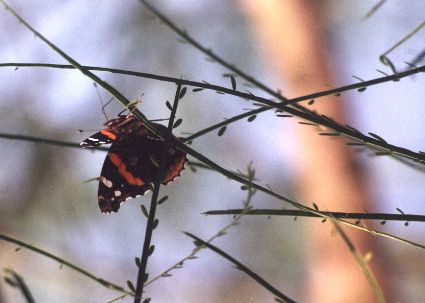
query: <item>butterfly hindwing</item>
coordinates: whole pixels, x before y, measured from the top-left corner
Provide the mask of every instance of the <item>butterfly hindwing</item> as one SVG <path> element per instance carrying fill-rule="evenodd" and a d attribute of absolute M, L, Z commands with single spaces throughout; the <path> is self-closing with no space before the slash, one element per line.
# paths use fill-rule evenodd
<path fill-rule="evenodd" d="M 134 177 L 130 172 L 126 170 L 126 166 L 122 161 L 118 154 L 112 151 L 109 151 L 105 159 L 99 179 L 98 196 L 98 204 L 102 212 L 117 212 L 120 207 L 120 204 L 129 198 L 134 198 L 140 195 L 144 195 L 150 188 L 150 184 Z"/>

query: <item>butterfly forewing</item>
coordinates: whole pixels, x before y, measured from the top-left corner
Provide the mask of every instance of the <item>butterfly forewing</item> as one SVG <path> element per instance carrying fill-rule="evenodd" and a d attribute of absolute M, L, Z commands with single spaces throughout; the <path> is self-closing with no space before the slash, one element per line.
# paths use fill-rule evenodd
<path fill-rule="evenodd" d="M 94 134 L 80 143 L 80 146 L 84 148 L 96 147 L 113 142 L 116 138 L 116 135 L 112 132 L 111 132 L 106 129 L 104 129 Z"/>

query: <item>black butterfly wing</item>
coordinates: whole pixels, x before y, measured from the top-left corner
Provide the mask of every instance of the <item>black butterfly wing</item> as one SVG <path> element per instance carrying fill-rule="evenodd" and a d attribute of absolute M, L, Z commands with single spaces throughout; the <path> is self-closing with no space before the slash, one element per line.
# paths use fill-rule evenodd
<path fill-rule="evenodd" d="M 126 135 L 127 132 L 137 131 L 143 133 L 141 132 L 146 132 L 146 128 L 142 122 L 138 120 L 133 116 L 119 116 L 118 118 L 112 119 L 106 122 L 105 125 L 106 127 L 102 129 L 98 132 L 94 134 L 80 143 L 80 146 L 84 148 L 97 147 L 102 145 L 111 143 Z"/>
<path fill-rule="evenodd" d="M 167 152 L 166 173 L 161 183 L 165 185 L 173 181 L 178 177 L 180 176 L 181 172 L 184 168 L 188 160 L 187 161 L 186 153 L 173 147 L 169 147 Z"/>
<path fill-rule="evenodd" d="M 186 153 L 176 149 L 172 146 L 165 146 L 164 141 L 158 138 L 147 135 L 143 132 L 133 132 L 113 142 L 105 160 L 99 180 L 98 198 L 99 206 L 102 212 L 118 211 L 120 204 L 129 198 L 134 198 L 140 195 L 144 195 L 154 181 L 157 176 L 162 149 L 167 147 L 166 169 L 165 176 L 161 183 L 166 184 L 174 180 L 184 168 L 185 163 L 187 162 Z"/>
<path fill-rule="evenodd" d="M 143 195 L 151 188 L 150 183 L 143 180 L 136 175 L 131 164 L 129 162 L 131 159 L 131 155 L 134 151 L 130 148 L 133 147 L 127 141 L 119 140 L 113 143 L 105 159 L 99 179 L 98 196 L 98 203 L 102 212 L 117 212 L 121 203 L 130 198 L 134 198 L 138 196 Z"/>
<path fill-rule="evenodd" d="M 120 207 L 120 204 L 129 198 L 133 198 L 143 195 L 151 188 L 151 184 L 156 176 L 157 166 L 159 159 L 157 153 L 154 152 L 156 144 L 155 140 L 149 139 L 147 135 L 135 132 L 123 137 L 113 142 L 104 162 L 99 180 L 98 197 L 99 206 L 102 212 L 117 212 Z"/>
<path fill-rule="evenodd" d="M 155 165 L 155 175 L 159 166 L 158 165 L 162 150 L 166 147 L 166 171 L 161 183 L 165 185 L 175 180 L 179 176 L 185 165 L 187 161 L 186 153 L 170 145 L 166 145 L 164 141 L 160 139 L 153 137 L 147 136 L 147 142 L 145 147 L 145 151 L 150 155 L 150 159 Z M 153 122 L 153 126 L 165 137 L 169 131 L 166 127 L 160 124 L 154 123 Z"/>

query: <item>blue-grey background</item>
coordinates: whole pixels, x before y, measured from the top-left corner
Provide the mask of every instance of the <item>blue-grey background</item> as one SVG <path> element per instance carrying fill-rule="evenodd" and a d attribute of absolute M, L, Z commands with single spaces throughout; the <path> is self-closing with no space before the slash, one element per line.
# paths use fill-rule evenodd
<path fill-rule="evenodd" d="M 137 275 L 134 257 L 140 255 L 146 220 L 139 210 L 142 201 L 146 206 L 151 195 L 126 202 L 118 214 L 102 215 L 96 201 L 97 183 L 84 181 L 99 175 L 105 153 L 0 139 L 0 231 L 54 253 L 108 280 L 123 285 Z M 205 60 L 205 56 L 189 45 L 180 43 L 173 32 L 150 14 L 138 1 L 26 1 L 10 0 L 10 5 L 35 28 L 81 64 L 126 69 L 209 82 L 230 87 L 230 80 L 221 76 L 228 70 Z M 99 129 L 105 121 L 92 81 L 77 71 L 42 68 L 0 68 L 0 131 L 78 142 L 92 133 L 78 133 L 79 129 Z M 389 1 L 371 18 L 364 20 L 364 16 L 374 3 L 370 1 L 326 1 L 330 52 L 337 69 L 339 86 L 356 82 L 352 74 L 366 80 L 382 76 L 375 69 L 390 71 L 378 61 L 377 57 L 423 21 L 425 5 L 422 1 L 394 1 Z M 186 170 L 182 177 L 162 190 L 172 198 L 157 210 L 160 224 L 153 237 L 156 250 L 149 264 L 150 276 L 154 276 L 189 253 L 193 247 L 192 242 L 180 231 L 189 231 L 203 238 L 209 237 L 230 221 L 230 217 L 206 217 L 200 213 L 208 210 L 240 207 L 245 195 L 236 183 L 216 173 L 200 169 L 196 173 Z M 243 171 L 252 161 L 260 182 L 287 196 L 293 197 L 293 174 L 298 160 L 294 120 L 278 120 L 270 113 L 264 113 L 252 123 L 241 121 L 230 126 L 223 138 L 211 133 L 194 141 L 192 147 L 226 168 Z M 215 244 L 232 254 L 294 298 L 303 301 L 303 263 L 310 255 L 302 249 L 302 219 L 268 218 L 246 218 Z M 202 43 L 243 70 L 285 93 L 285 85 L 272 78 L 264 68 L 261 47 L 251 33 L 245 17 L 234 1 L 155 1 L 155 6 Z M 362 93 L 352 92 L 348 96 L 352 124 L 361 130 L 378 134 L 391 143 L 415 150 L 424 150 L 425 112 L 424 76 L 420 74 L 413 77 L 372 87 Z M 162 279 L 147 288 L 148 295 L 158 302 L 271 302 L 271 296 L 224 260 L 208 251 L 201 251 L 198 259 L 173 272 L 173 277 Z M 0 246 L 0 267 L 11 267 L 24 276 L 38 302 L 105 302 L 120 295 L 46 258 L 23 249 L 16 253 L 14 244 L 2 242 Z M 393 212 L 397 206 L 407 213 L 424 213 L 425 175 L 387 157 L 365 158 L 370 175 L 370 184 L 378 203 L 375 210 Z M 253 107 L 242 100 L 205 91 L 200 93 L 188 93 L 178 111 L 184 123 L 175 131 L 176 135 L 194 132 Z M 6 10 L 0 9 L 0 62 L 67 63 L 25 28 Z M 151 119 L 168 117 L 164 101 L 173 99 L 175 85 L 141 78 L 105 73 L 96 73 L 130 99 L 143 98 L 139 108 Z M 394 276 L 407 303 L 425 297 L 422 278 L 425 273 L 424 251 L 385 239 L 384 244 L 392 251 L 393 259 L 388 264 L 396 264 Z M 423 30 L 389 56 L 400 69 L 425 47 Z M 407 228 L 401 223 L 390 222 L 379 229 L 422 243 L 424 226 L 414 222 Z M 7 302 L 24 302 L 18 292 L 0 282 L 0 297 Z M 282 207 L 281 202 L 258 193 L 252 202 L 259 207 Z M 122 109 L 116 102 L 105 108 L 112 118 Z M 107 101 L 110 96 L 101 90 L 102 100 Z M 236 292 L 247 285 L 250 291 Z"/>

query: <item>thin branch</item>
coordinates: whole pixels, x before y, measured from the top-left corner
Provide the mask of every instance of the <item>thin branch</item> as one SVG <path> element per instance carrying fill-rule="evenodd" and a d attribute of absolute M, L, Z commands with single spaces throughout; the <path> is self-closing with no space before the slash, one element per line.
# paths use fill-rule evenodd
<path fill-rule="evenodd" d="M 226 94 L 235 96 L 250 100 L 255 100 L 251 98 L 252 94 L 246 93 L 217 85 L 215 85 L 208 83 L 154 74 L 118 69 L 102 67 L 81 65 L 83 68 L 88 70 L 108 72 L 156 80 L 164 82 L 169 82 L 182 85 L 218 91 Z M 322 97 L 329 96 L 346 92 L 360 89 L 388 82 L 395 81 L 420 73 L 425 72 L 425 66 L 420 66 L 395 74 L 382 77 L 376 78 L 362 82 L 347 85 L 332 89 L 326 90 L 289 99 L 285 99 L 285 101 L 280 103 L 282 105 L 289 105 Z M 66 69 L 76 69 L 74 66 L 61 64 L 35 63 L 0 63 L 0 67 L 13 67 L 17 68 L 22 67 L 40 67 Z M 277 94 L 278 99 L 284 98 Z M 263 98 L 265 100 L 269 99 Z"/>
<path fill-rule="evenodd" d="M 425 163 L 425 154 L 415 153 L 406 149 L 389 145 L 384 141 L 365 136 L 352 128 L 347 128 L 338 124 L 327 117 L 321 116 L 308 110 L 301 106 L 295 104 L 300 110 L 285 106 L 280 103 L 276 103 L 268 100 L 267 102 L 256 96 L 252 95 L 253 100 L 258 100 L 266 105 L 275 106 L 287 112 L 292 113 L 297 112 L 297 116 L 309 120 L 309 118 L 324 126 L 334 129 L 338 132 L 354 138 L 360 134 L 362 138 L 367 144 L 383 148 L 388 153 L 393 153 L 410 158 L 416 161 Z M 169 137 L 171 143 L 179 149 L 198 159 L 224 175 L 236 181 L 264 192 L 286 202 L 299 209 L 319 214 L 324 217 L 326 216 L 311 208 L 305 206 L 290 199 L 277 194 L 263 187 L 238 176 L 218 165 L 201 154 L 190 148 L 178 140 Z M 87 76 L 110 92 L 114 96 L 125 106 L 129 106 L 130 102 L 114 88 L 80 65 L 74 60 L 50 42 L 34 29 L 6 4 L 4 0 L 0 0 L 5 6 L 21 23 L 58 53 L 65 59 Z M 148 129 L 163 139 L 162 135 L 155 129 L 144 115 L 136 109 L 132 113 L 143 122 Z M 424 248 L 424 247 L 410 241 L 387 235 L 366 229 L 371 233 L 402 241 L 417 246 Z M 264 86 L 263 89 L 275 96 L 281 100 L 286 101 L 286 99 Z M 346 224 L 351 225 L 356 228 L 361 228 L 346 221 Z M 233 68 L 236 73 L 240 70 Z"/>
<path fill-rule="evenodd" d="M 384 149 L 379 155 L 389 155 L 393 154 L 402 156 L 425 164 L 425 154 L 415 153 L 407 149 L 389 144 L 376 139 L 365 136 L 357 131 L 354 131 L 350 128 L 345 127 L 326 117 L 318 115 L 302 107 L 298 106 L 302 111 L 285 106 L 281 103 L 277 103 L 267 100 L 258 100 L 258 97 L 251 95 L 253 99 L 270 106 L 274 106 L 297 116 L 327 127 L 347 136 L 361 141 L 374 147 Z M 114 88 L 80 65 L 74 60 L 45 38 L 38 32 L 34 29 L 5 3 L 5 1 L 0 0 L 5 6 L 25 26 L 37 36 L 84 74 L 103 87 L 116 97 L 123 105 L 127 106 L 130 102 Z M 268 88 L 263 84 L 258 82 L 234 67 L 224 62 L 224 64 L 249 81 L 252 82 L 273 95 L 286 102 L 287 100 L 272 90 Z M 132 113 L 144 122 L 147 128 L 161 137 L 157 130 L 153 127 L 144 115 L 140 111 L 136 110 Z M 194 156 L 194 151 L 179 142 L 172 142 L 182 150 Z M 205 52 L 210 56 L 212 52 Z M 185 37 L 188 35 L 180 33 Z M 204 47 L 199 49 L 205 51 Z"/>
<path fill-rule="evenodd" d="M 109 147 L 101 146 L 92 147 L 89 149 L 82 149 L 80 143 L 73 142 L 67 141 L 50 139 L 41 137 L 29 136 L 20 134 L 0 133 L 0 138 L 14 140 L 31 142 L 55 146 L 64 147 L 78 148 L 79 150 L 88 151 L 100 151 L 107 152 L 109 149 Z M 208 166 L 201 162 L 191 161 L 187 161 L 187 165 L 194 168 L 200 168 L 210 170 L 214 170 Z M 234 174 L 238 174 L 235 171 Z"/>
<path fill-rule="evenodd" d="M 247 267 L 234 258 L 229 255 L 220 249 L 190 233 L 184 232 L 188 236 L 196 240 L 195 243 L 196 246 L 203 245 L 225 258 L 235 265 L 237 269 L 238 269 L 244 272 L 248 275 L 258 283 L 265 288 L 270 292 L 285 302 L 292 303 L 296 302 L 285 295 L 280 291 L 274 287 L 257 274 Z"/>
<path fill-rule="evenodd" d="M 20 289 L 20 290 L 25 298 L 27 303 L 34 303 L 36 302 L 29 288 L 22 277 L 12 269 L 4 269 L 5 274 L 7 275 L 5 278 L 6 283 L 7 283 L 13 287 Z"/>
<path fill-rule="evenodd" d="M 253 182 L 249 182 L 249 181 L 241 177 L 234 174 L 228 170 L 218 165 L 201 154 L 191 149 L 191 153 L 190 154 L 202 162 L 203 162 L 219 172 L 225 176 L 245 185 L 252 187 L 260 191 L 272 196 L 289 204 L 301 210 L 316 214 L 324 218 L 330 218 L 326 214 L 301 204 L 291 199 L 273 192 L 273 191 Z M 372 230 L 364 227 L 358 226 L 352 223 L 342 220 L 339 221 L 354 228 L 362 230 L 375 235 L 384 237 L 402 242 L 407 243 L 411 245 L 425 249 L 425 246 L 408 240 L 385 233 Z M 175 145 L 182 150 L 185 150 L 185 145 L 178 141 L 174 141 Z"/>
<path fill-rule="evenodd" d="M 140 0 L 141 3 L 158 18 L 172 30 L 198 50 L 205 54 L 221 65 L 232 71 L 249 82 L 276 97 L 284 98 L 276 92 L 272 90 L 265 85 L 249 75 L 243 72 L 233 65 L 227 62 L 217 55 L 210 49 L 203 46 L 197 41 L 191 37 L 189 35 L 186 31 L 180 29 L 168 18 L 153 6 L 144 0 Z"/>
<path fill-rule="evenodd" d="M 0 133 L 0 138 L 2 138 L 14 140 L 25 141 L 44 144 L 49 145 L 65 147 L 77 148 L 81 150 L 81 145 L 78 143 L 66 141 L 50 139 L 32 136 L 30 136 L 19 134 Z M 94 147 L 89 150 L 97 150 L 106 151 L 110 148 L 106 147 L 98 146 L 99 147 Z"/>
<path fill-rule="evenodd" d="M 363 221 L 363 226 L 361 226 L 361 225 L 344 220 L 342 218 L 338 218 L 337 220 L 341 223 L 356 229 L 361 230 L 375 236 L 383 237 L 389 239 L 397 241 L 417 247 L 423 249 L 425 249 L 425 245 L 420 244 L 400 237 L 395 236 L 391 234 L 374 230 L 369 228 L 365 226 Z M 307 212 L 312 213 L 313 213 L 324 219 L 335 219 L 324 212 L 315 210 L 311 211 L 310 210 L 306 210 Z"/>
<path fill-rule="evenodd" d="M 425 215 L 403 214 L 379 213 L 359 213 L 337 212 L 324 211 L 321 213 L 340 219 L 376 220 L 392 221 L 421 222 L 425 222 Z M 320 218 L 319 215 L 304 211 L 300 210 L 274 209 L 251 209 L 244 214 L 249 215 L 281 216 L 311 217 L 315 217 Z M 202 214 L 209 215 L 235 215 L 240 214 L 245 211 L 242 209 L 230 209 L 228 210 L 214 210 L 205 212 Z"/>
<path fill-rule="evenodd" d="M 8 9 L 19 21 L 23 25 L 29 30 L 37 37 L 41 39 L 46 44 L 74 67 L 80 71 L 83 74 L 91 79 L 106 90 L 113 96 L 121 103 L 126 107 L 132 103 L 117 90 L 112 86 L 107 83 L 90 71 L 82 66 L 76 61 L 51 42 L 40 33 L 36 30 L 11 8 L 4 0 L 0 0 L 1 4 L 2 2 L 5 7 L 7 11 Z M 136 109 L 131 113 L 138 118 L 143 121 L 146 127 L 155 134 L 160 135 L 159 133 L 142 113 Z"/>
<path fill-rule="evenodd" d="M 224 126 L 226 126 L 234 122 L 238 121 L 242 119 L 247 118 L 253 115 L 259 114 L 268 110 L 272 108 L 269 107 L 261 107 L 261 108 L 254 110 L 248 111 L 239 115 L 230 118 L 201 130 L 193 134 L 192 134 L 184 139 L 185 142 L 193 140 L 205 134 L 220 128 Z"/>
<path fill-rule="evenodd" d="M 148 259 L 151 253 L 151 241 L 153 230 L 155 226 L 154 222 L 160 185 L 165 175 L 168 144 L 169 139 L 172 135 L 171 134 L 174 123 L 175 115 L 178 106 L 178 102 L 180 97 L 181 85 L 179 84 L 176 90 L 173 106 L 168 125 L 168 134 L 165 140 L 165 144 L 162 150 L 156 180 L 154 183 L 154 188 L 152 196 L 148 218 L 140 264 L 138 272 L 134 303 L 140 303 L 142 298 L 143 292 L 144 284 L 148 277 L 146 271 Z"/>
<path fill-rule="evenodd" d="M 389 54 L 409 39 L 420 31 L 425 25 L 425 21 L 423 21 L 412 31 L 409 33 L 394 45 L 382 54 L 381 54 L 379 58 L 381 62 L 385 65 L 389 66 L 392 70 L 395 75 L 397 72 L 393 63 L 389 60 L 388 55 Z"/>
<path fill-rule="evenodd" d="M 412 31 L 409 33 L 399 41 L 396 43 L 381 55 L 382 56 L 386 57 L 386 56 L 397 48 L 409 39 L 420 31 L 425 25 L 425 21 L 423 21 Z"/>
<path fill-rule="evenodd" d="M 376 4 L 375 4 L 365 16 L 364 18 L 366 19 L 370 17 L 377 11 L 378 11 L 379 7 L 380 9 L 381 7 L 387 0 L 381 0 Z"/>
<path fill-rule="evenodd" d="M 406 63 L 410 68 L 415 67 L 415 65 L 423 61 L 425 57 L 425 49 L 424 49 L 418 53 L 411 61 Z"/>
<path fill-rule="evenodd" d="M 354 257 L 358 265 L 359 265 L 373 290 L 379 303 L 385 303 L 386 301 L 384 294 L 371 269 L 370 268 L 365 257 L 357 250 L 354 244 L 349 238 L 348 236 L 343 230 L 339 224 L 338 220 L 332 219 L 331 221 L 338 232 Z"/>
<path fill-rule="evenodd" d="M 65 266 L 87 277 L 96 282 L 109 289 L 115 290 L 133 296 L 132 292 L 120 286 L 101 278 L 95 276 L 89 272 L 69 262 L 46 251 L 24 242 L 13 238 L 3 234 L 0 234 L 0 239 L 8 242 L 16 244 L 20 247 L 23 247 L 30 250 L 56 261 L 62 266 Z"/>
<path fill-rule="evenodd" d="M 220 230 L 207 240 L 207 243 L 211 243 L 213 241 L 217 238 L 225 235 L 230 228 L 236 226 L 240 221 L 243 216 L 250 210 L 251 206 L 251 200 L 256 191 L 251 188 L 248 188 L 247 193 L 247 197 L 243 204 L 243 208 L 241 212 L 228 224 L 222 228 Z M 181 259 L 174 264 L 146 283 L 145 282 L 145 287 L 162 277 L 167 277 L 171 276 L 170 272 L 175 269 L 181 268 L 186 261 L 195 259 L 198 252 L 205 247 L 201 246 L 197 246 L 192 252 L 185 257 Z M 254 171 L 249 165 L 248 170 L 248 180 L 252 181 L 255 177 L 254 176 Z"/>
<path fill-rule="evenodd" d="M 177 83 L 184 85 L 200 87 L 218 91 L 245 99 L 260 102 L 265 105 L 264 107 L 238 115 L 209 127 L 194 134 L 185 139 L 186 142 L 214 130 L 244 118 L 264 112 L 273 108 L 282 110 L 292 115 L 326 127 L 335 131 L 339 134 L 364 143 L 366 147 L 377 149 L 382 153 L 379 155 L 395 156 L 399 156 L 425 165 L 425 154 L 417 153 L 405 148 L 393 145 L 383 141 L 377 140 L 375 138 L 366 136 L 334 121 L 309 111 L 304 108 L 300 109 L 296 109 L 286 105 L 294 105 L 299 102 L 335 94 L 355 89 L 360 89 L 368 86 L 386 82 L 393 81 L 421 72 L 425 72 L 425 65 L 417 68 L 393 75 L 374 79 L 359 83 L 352 84 L 334 89 L 319 92 L 290 99 L 284 102 L 278 103 L 265 98 L 215 85 L 169 77 L 159 76 L 150 74 L 133 72 L 129 71 L 115 70 L 116 72 L 137 75 L 143 77 L 148 77 L 159 80 Z M 97 67 L 88 67 L 82 66 L 83 68 L 99 70 L 111 71 L 112 69 L 101 68 Z M 64 65 L 63 68 L 73 67 Z M 135 117 L 139 114 L 134 111 Z M 58 65 L 53 65 L 50 67 L 58 67 Z M 184 151 L 190 154 L 189 150 Z"/>
<path fill-rule="evenodd" d="M 323 218 L 329 218 L 329 216 L 324 213 L 319 212 L 311 208 L 309 208 L 290 199 L 275 193 L 255 183 L 248 181 L 241 176 L 238 175 L 221 167 L 202 155 L 193 150 L 193 154 L 192 154 L 195 158 L 199 159 L 206 164 L 212 169 L 221 173 L 229 178 L 241 183 L 259 190 L 265 193 L 273 196 L 278 199 L 288 203 L 302 211 L 305 211 Z M 380 236 L 394 240 L 406 243 L 420 248 L 425 249 L 425 246 L 419 244 L 405 239 L 388 234 L 372 230 L 367 228 L 361 227 L 346 221 L 340 221 L 354 228 L 360 229 L 373 235 Z M 62 144 L 59 140 L 57 145 L 65 145 L 72 144 L 77 145 L 77 143 L 63 142 L 67 144 Z M 48 139 L 41 139 L 39 140 L 33 140 L 36 141 L 42 141 Z M 27 138 L 20 138 L 20 140 L 27 140 Z M 200 165 L 200 167 L 205 167 L 204 165 Z M 181 145 L 183 143 L 177 142 Z M 180 148 L 183 150 L 185 148 Z"/>
<path fill-rule="evenodd" d="M 195 163 L 191 162 L 191 164 L 196 165 L 204 168 L 209 167 L 209 168 L 219 172 L 228 177 L 246 185 L 250 186 L 275 197 L 276 198 L 286 202 L 301 210 L 309 213 L 313 216 L 317 216 L 325 218 L 329 217 L 326 212 L 322 213 L 310 208 L 303 206 L 303 205 L 275 193 L 248 180 L 248 181 L 242 176 L 238 175 L 219 166 L 205 157 L 194 151 L 196 153 L 195 157 L 200 157 L 202 162 L 206 163 L 208 166 L 204 164 Z M 381 236 L 406 243 L 411 245 L 425 249 L 425 246 L 416 243 L 408 240 L 393 236 L 388 234 L 375 231 L 366 228 L 360 227 L 356 225 L 349 222 L 341 221 L 355 228 L 358 228 L 374 235 Z M 50 141 L 47 139 L 18 135 L 14 135 L 6 134 L 5 138 L 12 137 L 12 139 L 27 140 L 37 142 Z M 61 146 L 67 146 L 76 147 L 80 145 L 76 143 L 67 142 L 63 141 L 51 140 L 53 145 L 54 144 Z M 95 148 L 103 151 L 108 149 L 100 148 Z M 414 222 L 416 217 L 411 217 Z M 407 216 L 413 216 L 412 214 Z M 0 137 L 2 137 L 1 133 Z"/>
<path fill-rule="evenodd" d="M 104 303 L 112 303 L 123 300 L 127 295 L 125 294 L 120 296 L 119 296 L 110 300 Z"/>
<path fill-rule="evenodd" d="M 281 109 L 298 117 L 305 119 L 334 130 L 336 132 L 352 138 L 355 138 L 372 146 L 377 148 L 381 148 L 384 150 L 378 154 L 381 155 L 389 155 L 393 154 L 403 156 L 418 162 L 425 164 L 425 154 L 423 155 L 409 151 L 405 148 L 392 146 L 383 147 L 381 142 L 370 140 L 370 138 L 361 134 L 361 136 L 357 137 L 358 133 L 354 132 L 349 128 L 340 124 L 335 121 L 330 122 L 328 118 L 311 111 L 308 109 L 298 104 L 292 104 L 296 109 L 286 106 L 288 99 L 276 92 L 257 80 L 230 64 L 214 53 L 209 49 L 206 48 L 190 36 L 187 32 L 180 29 L 163 14 L 145 0 L 140 0 L 152 13 L 181 37 L 193 46 L 220 64 L 264 91 L 281 101 L 281 103 L 269 102 L 262 100 L 256 100 L 264 104 Z M 258 97 L 252 95 L 253 100 Z"/>

